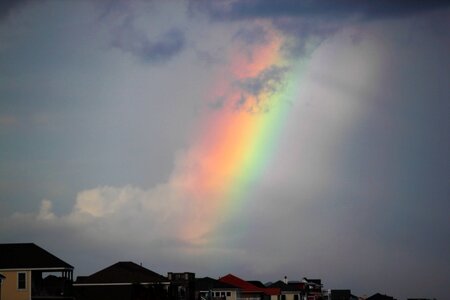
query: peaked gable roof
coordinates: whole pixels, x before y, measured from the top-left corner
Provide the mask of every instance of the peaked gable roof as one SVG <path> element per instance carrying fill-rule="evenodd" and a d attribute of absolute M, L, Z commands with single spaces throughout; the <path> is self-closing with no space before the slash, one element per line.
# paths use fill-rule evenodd
<path fill-rule="evenodd" d="M 167 278 L 161 275 L 132 262 L 119 262 L 88 276 L 78 276 L 76 283 L 79 284 L 94 284 L 117 283 L 148 283 L 167 282 L 168 280 Z"/>
<path fill-rule="evenodd" d="M 239 288 L 244 292 L 256 292 L 263 293 L 267 295 L 276 295 L 280 294 L 280 289 L 278 288 L 262 288 L 258 287 L 251 283 L 231 274 L 229 274 L 219 279 L 219 281 L 224 282 L 230 284 Z"/>
<path fill-rule="evenodd" d="M 377 293 L 367 298 L 367 300 L 395 300 L 395 298 L 390 296 L 379 294 L 381 293 Z"/>
<path fill-rule="evenodd" d="M 74 267 L 67 263 L 40 247 L 33 243 L 13 243 L 11 244 L 0 244 L 0 269 L 70 269 Z"/>

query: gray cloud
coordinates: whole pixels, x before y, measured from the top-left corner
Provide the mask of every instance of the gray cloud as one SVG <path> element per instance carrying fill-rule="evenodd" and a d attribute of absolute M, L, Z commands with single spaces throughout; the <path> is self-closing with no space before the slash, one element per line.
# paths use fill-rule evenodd
<path fill-rule="evenodd" d="M 0 1 L 0 20 L 10 15 L 11 12 L 22 6 L 28 2 L 30 2 L 30 0 L 3 0 L 5 1 Z"/>
<path fill-rule="evenodd" d="M 181 30 L 177 29 L 171 29 L 161 36 L 159 40 L 155 41 L 151 41 L 147 40 L 142 43 L 142 47 L 140 51 L 140 55 L 146 60 L 155 61 L 164 61 L 172 57 L 180 52 L 184 47 L 185 43 L 185 39 L 184 34 Z"/>
<path fill-rule="evenodd" d="M 308 56 L 324 41 L 336 33 L 343 25 L 335 22 L 318 22 L 316 20 L 297 18 L 281 18 L 273 21 L 274 26 L 291 38 L 288 43 L 283 44 L 283 49 L 284 55 L 296 57 Z"/>
<path fill-rule="evenodd" d="M 418 0 L 406 1 L 398 1 L 382 0 L 378 1 L 362 0 L 318 0 L 314 1 L 302 0 L 282 0 L 278 1 L 262 0 L 252 0 L 248 1 L 232 1 L 204 3 L 190 5 L 207 13 L 215 21 L 236 21 L 250 19 L 267 19 L 272 21 L 274 25 L 284 33 L 290 35 L 293 39 L 290 43 L 284 45 L 285 54 L 296 57 L 308 55 L 321 43 L 349 23 L 361 21 L 366 21 L 404 17 L 450 7 L 450 2 L 437 0 L 425 1 Z M 243 38 L 250 37 L 247 30 L 238 35 Z M 251 43 L 259 39 L 257 34 L 254 38 L 247 38 L 247 42 Z"/>
<path fill-rule="evenodd" d="M 222 63 L 223 63 L 223 59 L 213 52 L 211 51 L 212 52 L 201 50 L 196 50 L 196 55 L 198 59 L 204 66 L 209 67 L 215 64 Z"/>
<path fill-rule="evenodd" d="M 266 93 L 273 94 L 279 88 L 282 83 L 285 74 L 288 70 L 288 68 L 275 65 L 273 65 L 268 68 L 264 70 L 259 74 L 255 77 L 247 78 L 238 82 L 237 81 L 237 85 L 244 90 L 256 96 L 262 93 Z"/>
<path fill-rule="evenodd" d="M 240 29 L 234 36 L 235 39 L 238 39 L 243 41 L 248 44 L 262 44 L 266 42 L 267 42 L 267 33 L 265 29 L 261 26 L 256 26 L 252 27 L 245 27 Z"/>
<path fill-rule="evenodd" d="M 216 98 L 215 100 L 211 101 L 208 103 L 208 107 L 215 110 L 218 110 L 223 108 L 226 101 L 226 98 L 223 96 Z"/>
<path fill-rule="evenodd" d="M 216 110 L 226 107 L 232 107 L 236 110 L 244 110 L 250 113 L 259 113 L 268 112 L 273 104 L 266 99 L 283 87 L 284 79 L 289 70 L 288 66 L 272 65 L 253 77 L 249 77 L 234 81 L 232 85 L 239 97 L 228 97 L 224 95 L 218 97 L 214 99 L 208 104 L 209 108 Z"/>
<path fill-rule="evenodd" d="M 184 32 L 177 28 L 173 28 L 168 30 L 153 40 L 148 37 L 145 32 L 137 29 L 132 23 L 132 17 L 127 17 L 121 27 L 116 30 L 114 34 L 115 35 L 112 44 L 113 46 L 118 48 L 125 52 L 129 52 L 140 59 L 145 62 L 158 63 L 167 61 L 179 53 L 184 49 L 186 42 Z"/>
<path fill-rule="evenodd" d="M 337 19 L 357 16 L 363 19 L 375 19 L 393 17 L 399 17 L 437 9 L 450 6 L 448 1 L 433 0 L 427 1 L 416 0 L 406 1 L 398 1 L 382 0 L 378 1 L 364 0 L 337 0 L 339 1 L 325 0 L 308 1 L 284 0 L 277 1 L 263 0 L 255 0 L 251 1 L 236 1 L 209 5 L 208 9 L 212 16 L 216 18 L 229 19 L 256 18 L 291 17 L 320 17 Z"/>

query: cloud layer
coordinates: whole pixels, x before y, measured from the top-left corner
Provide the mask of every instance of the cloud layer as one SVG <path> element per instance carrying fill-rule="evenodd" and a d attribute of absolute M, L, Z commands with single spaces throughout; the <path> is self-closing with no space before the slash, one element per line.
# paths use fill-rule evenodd
<path fill-rule="evenodd" d="M 151 40 L 146 36 L 144 32 L 139 31 L 127 22 L 121 26 L 121 28 L 116 30 L 114 39 L 112 43 L 113 46 L 130 53 L 145 62 L 156 63 L 165 62 L 182 51 L 185 45 L 185 37 L 183 32 L 179 29 L 173 28 L 165 32 L 153 40 Z"/>
<path fill-rule="evenodd" d="M 449 96 L 448 13 L 445 2 L 431 1 L 337 1 L 262 1 L 192 2 L 129 1 L 108 3 L 49 1 L 18 6 L 4 1 L 0 26 L 0 234 L 1 242 L 35 242 L 74 265 L 79 275 L 87 275 L 119 260 L 133 260 L 163 274 L 168 271 L 194 271 L 199 276 L 220 276 L 229 272 L 248 279 L 276 280 L 286 275 L 293 280 L 303 276 L 322 278 L 327 288 L 351 288 L 357 296 L 381 291 L 399 297 L 446 297 L 449 277 L 449 179 L 448 102 Z M 264 163 L 268 165 L 233 211 L 213 210 L 209 197 L 191 197 L 203 194 L 188 189 L 193 176 L 202 172 L 208 153 L 197 151 L 204 118 L 226 113 L 264 113 L 272 107 L 260 97 L 282 90 L 294 64 L 270 64 L 250 72 L 235 60 L 236 56 L 252 62 L 254 49 L 276 45 L 286 62 L 306 62 L 297 83 L 300 95 L 285 105 L 289 108 L 273 146 L 276 154 Z M 204 229 L 200 238 L 187 235 L 189 226 L 215 224 Z M 239 78 L 228 71 L 233 62 L 243 72 Z M 273 44 L 273 31 L 283 36 L 285 43 Z M 230 139 L 241 133 L 238 127 Z"/>
<path fill-rule="evenodd" d="M 308 17 L 313 18 L 317 17 L 326 19 L 345 18 L 352 17 L 361 18 L 365 20 L 370 20 L 393 17 L 400 17 L 429 11 L 450 6 L 444 1 L 434 0 L 425 2 L 420 0 L 406 1 L 392 1 L 386 0 L 376 1 L 364 0 L 360 1 L 350 0 L 343 0 L 335 1 L 325 0 L 311 1 L 303 0 L 299 1 L 293 0 L 283 0 L 275 2 L 268 0 L 252 0 L 250 1 L 227 1 L 218 3 L 214 3 L 209 6 L 209 10 L 214 17 L 220 17 L 228 19 L 251 18 L 297 17 Z"/>

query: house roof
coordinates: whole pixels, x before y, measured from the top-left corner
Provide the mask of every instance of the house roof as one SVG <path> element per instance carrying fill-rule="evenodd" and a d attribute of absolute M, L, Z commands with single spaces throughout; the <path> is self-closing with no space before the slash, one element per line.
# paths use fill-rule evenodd
<path fill-rule="evenodd" d="M 279 295 L 280 293 L 280 289 L 278 288 L 263 288 L 256 286 L 253 284 L 238 277 L 231 274 L 229 274 L 219 279 L 219 281 L 227 283 L 232 285 L 241 289 L 242 292 L 263 293 L 267 295 Z"/>
<path fill-rule="evenodd" d="M 261 288 L 265 288 L 266 287 L 261 281 L 253 280 L 248 280 L 250 281 L 246 281 L 256 286 Z"/>
<path fill-rule="evenodd" d="M 0 244 L 0 269 L 73 269 L 73 266 L 67 263 L 40 247 L 33 243 L 16 243 L 12 244 Z"/>
<path fill-rule="evenodd" d="M 350 298 L 351 294 L 351 290 L 345 289 L 334 289 L 330 291 L 332 300 L 334 298 L 344 298 L 342 297 Z"/>
<path fill-rule="evenodd" d="M 159 274 L 152 271 L 132 262 L 119 262 L 88 276 L 79 276 L 77 279 L 76 284 L 94 284 L 117 283 L 149 283 L 166 282 L 169 280 L 167 278 Z"/>
<path fill-rule="evenodd" d="M 390 296 L 379 294 L 381 293 L 377 293 L 367 298 L 366 300 L 395 300 L 395 298 Z"/>
<path fill-rule="evenodd" d="M 287 284 L 284 282 L 280 280 L 268 286 L 270 288 L 278 288 L 282 291 L 301 291 L 303 290 L 303 286 L 301 283 L 289 282 Z"/>
<path fill-rule="evenodd" d="M 208 277 L 203 277 L 205 278 L 196 278 L 196 289 L 200 291 L 207 291 L 213 289 L 236 289 L 236 287 L 230 284 Z"/>
<path fill-rule="evenodd" d="M 268 286 L 268 287 L 273 288 L 280 288 L 281 290 L 285 290 L 288 286 L 287 284 L 280 280 L 277 280 L 279 281 L 273 283 Z"/>

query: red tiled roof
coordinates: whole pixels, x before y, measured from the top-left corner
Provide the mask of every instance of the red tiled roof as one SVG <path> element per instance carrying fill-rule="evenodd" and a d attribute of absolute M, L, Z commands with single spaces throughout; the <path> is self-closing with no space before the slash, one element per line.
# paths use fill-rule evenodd
<path fill-rule="evenodd" d="M 230 284 L 239 288 L 244 292 L 258 292 L 263 293 L 267 295 L 279 295 L 280 293 L 280 289 L 278 288 L 262 288 L 254 285 L 238 277 L 231 274 L 229 274 L 219 279 L 219 281 Z"/>

